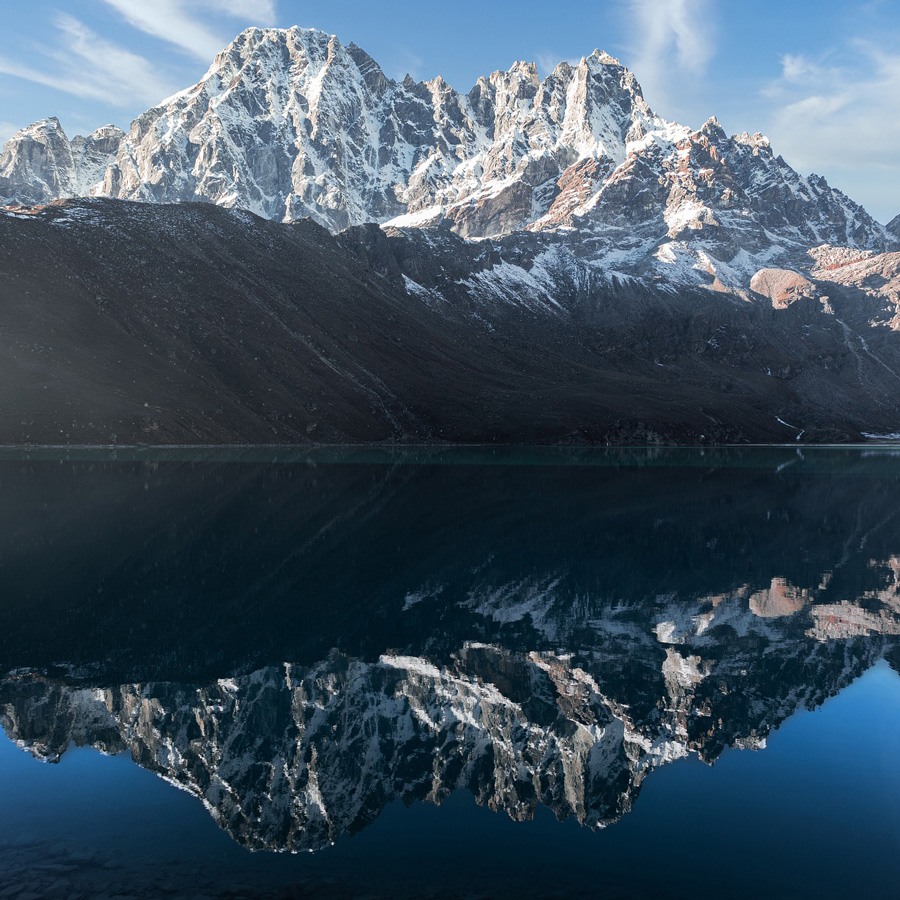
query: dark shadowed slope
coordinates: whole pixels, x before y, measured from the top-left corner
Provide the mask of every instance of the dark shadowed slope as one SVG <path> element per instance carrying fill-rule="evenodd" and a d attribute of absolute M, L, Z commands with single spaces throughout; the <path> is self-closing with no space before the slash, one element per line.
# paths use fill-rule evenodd
<path fill-rule="evenodd" d="M 758 294 L 654 288 L 651 282 L 594 277 L 564 236 L 514 235 L 502 241 L 468 243 L 443 230 L 353 229 L 335 237 L 311 223 L 279 224 L 207 205 L 153 206 L 106 200 L 79 200 L 0 216 L 0 443 L 10 443 L 549 442 L 725 441 L 846 440 L 899 430 L 900 342 L 886 321 L 894 307 L 852 283 L 816 285 L 778 301 Z M 532 263 L 538 253 L 557 262 L 537 272 Z"/>

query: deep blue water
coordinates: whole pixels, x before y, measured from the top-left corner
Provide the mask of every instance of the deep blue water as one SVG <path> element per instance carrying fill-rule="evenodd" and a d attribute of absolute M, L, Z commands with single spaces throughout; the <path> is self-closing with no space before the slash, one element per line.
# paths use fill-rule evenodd
<path fill-rule="evenodd" d="M 900 459 L 889 452 L 748 450 L 735 453 L 460 455 L 259 455 L 8 456 L 0 468 L 0 683 L 0 896 L 318 896 L 895 897 L 900 895 L 900 505 Z"/>

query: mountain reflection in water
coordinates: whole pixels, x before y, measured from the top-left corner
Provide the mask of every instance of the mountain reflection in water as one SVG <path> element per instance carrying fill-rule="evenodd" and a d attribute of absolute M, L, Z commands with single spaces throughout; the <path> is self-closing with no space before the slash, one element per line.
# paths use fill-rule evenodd
<path fill-rule="evenodd" d="M 239 844 L 258 850 L 317 850 L 369 825 L 392 800 L 440 802 L 462 787 L 481 804 L 523 821 L 541 806 L 593 828 L 614 823 L 632 808 L 644 778 L 656 767 L 691 754 L 711 763 L 728 747 L 762 748 L 769 734 L 798 709 L 815 709 L 882 658 L 900 667 L 900 460 L 886 451 L 747 451 L 488 454 L 322 454 L 273 459 L 133 455 L 131 459 L 10 457 L 0 460 L 0 576 L 4 589 L 0 634 L 0 713 L 7 735 L 42 760 L 57 761 L 72 744 L 129 753 L 137 764 L 190 791 Z"/>

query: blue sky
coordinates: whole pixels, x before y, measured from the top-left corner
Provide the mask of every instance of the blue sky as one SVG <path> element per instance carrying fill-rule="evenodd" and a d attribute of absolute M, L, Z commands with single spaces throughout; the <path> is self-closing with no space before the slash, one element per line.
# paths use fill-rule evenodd
<path fill-rule="evenodd" d="M 803 172 L 817 171 L 885 221 L 900 212 L 900 4 L 895 0 L 844 3 L 839 0 L 573 0 L 442 0 L 115 0 L 31 0 L 0 5 L 0 141 L 36 119 L 57 114 L 70 136 L 110 122 L 126 127 L 135 116 L 164 97 L 199 80 L 216 52 L 246 25 L 315 26 L 363 46 L 394 78 L 409 73 L 423 80 L 440 73 L 456 87 L 467 91 L 478 75 L 509 66 L 516 59 L 535 60 L 544 71 L 561 59 L 576 59 L 599 47 L 617 56 L 636 73 L 651 104 L 664 116 L 697 127 L 714 114 L 728 131 L 763 131 L 786 159 Z"/>

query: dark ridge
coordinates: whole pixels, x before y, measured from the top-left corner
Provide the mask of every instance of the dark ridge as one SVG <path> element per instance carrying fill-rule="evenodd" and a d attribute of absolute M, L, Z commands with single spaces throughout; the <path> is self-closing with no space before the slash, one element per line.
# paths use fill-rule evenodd
<path fill-rule="evenodd" d="M 361 226 L 334 237 L 311 221 L 285 225 L 207 204 L 149 205 L 110 200 L 76 200 L 0 214 L 0 444 L 553 443 L 644 443 L 858 441 L 864 431 L 886 434 L 897 430 L 896 382 L 900 354 L 895 332 L 867 327 L 872 301 L 830 284 L 831 316 L 812 298 L 775 311 L 769 302 L 699 289 L 679 293 L 651 282 L 586 280 L 555 274 L 554 305 L 541 305 L 525 293 L 500 298 L 476 278 L 503 262 L 527 267 L 539 248 L 559 238 L 522 234 L 500 241 L 466 242 L 442 229 L 403 231 Z"/>

